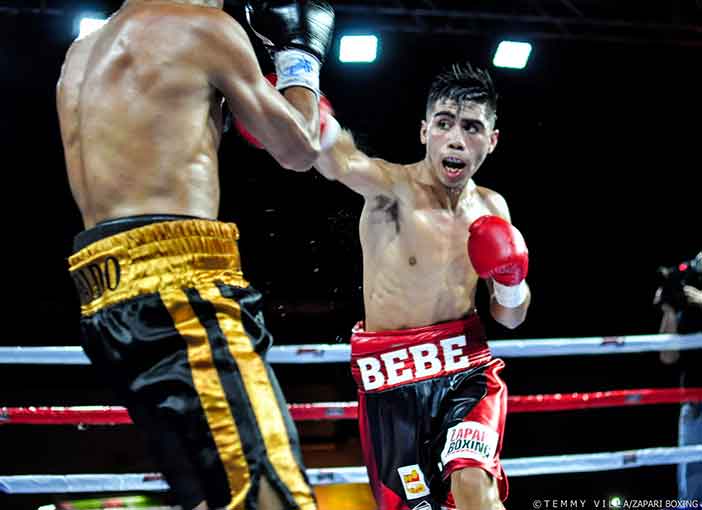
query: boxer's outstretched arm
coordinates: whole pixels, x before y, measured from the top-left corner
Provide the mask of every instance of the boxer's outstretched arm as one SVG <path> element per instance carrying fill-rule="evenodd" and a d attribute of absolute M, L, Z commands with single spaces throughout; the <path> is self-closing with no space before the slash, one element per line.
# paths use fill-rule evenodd
<path fill-rule="evenodd" d="M 392 194 L 394 182 L 391 169 L 392 165 L 383 160 L 369 157 L 357 148 L 350 132 L 344 129 L 334 145 L 321 153 L 314 166 L 323 176 L 330 180 L 337 180 L 358 193 L 365 196 L 375 196 L 379 194 L 387 195 Z"/>
<path fill-rule="evenodd" d="M 302 171 L 309 170 L 319 154 L 319 124 L 317 98 L 311 90 L 301 87 L 291 87 L 286 90 L 284 98 L 263 76 L 250 42 L 243 28 L 229 16 L 220 11 L 213 10 L 212 23 L 202 29 L 201 37 L 203 45 L 201 58 L 206 64 L 211 84 L 223 93 L 233 114 L 256 139 L 260 141 L 281 166 L 288 169 Z"/>
<path fill-rule="evenodd" d="M 490 302 L 490 313 L 494 320 L 505 327 L 513 329 L 523 323 L 526 318 L 531 299 L 531 293 L 528 285 L 524 283 L 526 287 L 526 295 L 524 300 L 518 306 L 509 308 L 501 305 L 497 300 L 495 296 L 494 282 L 491 278 L 486 280 L 489 291 L 491 297 Z M 496 214 L 508 222 L 511 222 L 509 209 L 505 200 L 500 194 L 482 187 L 484 195 L 484 199 L 488 202 L 490 209 L 494 210 Z"/>

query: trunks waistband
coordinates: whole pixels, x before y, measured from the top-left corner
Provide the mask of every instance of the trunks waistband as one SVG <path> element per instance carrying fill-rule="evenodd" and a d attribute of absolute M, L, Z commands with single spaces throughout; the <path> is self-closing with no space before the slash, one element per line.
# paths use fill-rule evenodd
<path fill-rule="evenodd" d="M 102 308 L 139 295 L 158 292 L 167 288 L 180 288 L 192 286 L 194 282 L 210 278 L 218 278 L 244 282 L 241 269 L 237 244 L 238 232 L 237 225 L 210 220 L 192 219 L 173 219 L 144 225 L 104 237 L 84 247 L 69 257 L 69 271 L 79 293 L 82 313 L 88 315 Z"/>
<path fill-rule="evenodd" d="M 378 354 L 399 348 L 422 343 L 432 340 L 439 340 L 463 335 L 476 342 L 487 342 L 481 319 L 476 312 L 463 319 L 439 323 L 427 326 L 395 330 L 373 331 L 366 331 L 362 322 L 358 322 L 353 328 L 351 340 L 352 348 L 352 355 Z"/>
<path fill-rule="evenodd" d="M 145 215 L 139 215 L 129 216 L 107 220 L 97 223 L 94 227 L 85 230 L 74 236 L 73 251 L 77 252 L 89 245 L 102 239 L 136 228 L 155 223 L 191 219 L 203 219 L 192 216 L 167 214 L 149 214 Z"/>
<path fill-rule="evenodd" d="M 481 321 L 475 313 L 466 319 L 417 328 L 375 332 L 367 332 L 357 325 L 354 329 L 351 340 L 352 374 L 360 388 L 366 391 L 379 391 L 427 379 L 435 378 L 463 371 L 486 364 L 492 359 Z"/>

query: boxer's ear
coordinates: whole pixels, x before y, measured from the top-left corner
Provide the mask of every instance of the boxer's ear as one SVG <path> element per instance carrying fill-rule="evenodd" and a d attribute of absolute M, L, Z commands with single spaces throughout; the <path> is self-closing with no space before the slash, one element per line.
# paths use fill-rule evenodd
<path fill-rule="evenodd" d="M 495 149 L 498 142 L 500 133 L 499 129 L 494 129 L 490 134 L 490 144 L 488 149 L 488 153 L 492 153 Z"/>
<path fill-rule="evenodd" d="M 427 122 L 424 120 L 421 121 L 420 134 L 420 140 L 423 145 L 426 145 L 427 141 L 427 135 L 426 137 L 428 126 Z"/>

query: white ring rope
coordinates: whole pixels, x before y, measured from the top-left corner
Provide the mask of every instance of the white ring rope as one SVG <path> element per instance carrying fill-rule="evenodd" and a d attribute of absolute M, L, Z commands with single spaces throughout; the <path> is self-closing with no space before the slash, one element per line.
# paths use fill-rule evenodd
<path fill-rule="evenodd" d="M 590 355 L 596 355 L 673 350 L 702 349 L 702 332 L 684 335 L 670 334 L 638 335 L 611 337 L 586 337 L 550 339 L 497 340 L 488 342 L 493 356 L 503 358 Z M 0 364 L 49 364 L 86 365 L 90 363 L 80 346 L 64 346 L 62 347 L 0 347 Z M 296 364 L 350 362 L 350 346 L 346 344 L 305 344 L 300 345 L 275 346 L 268 352 L 267 359 L 270 363 L 283 363 Z"/>
<path fill-rule="evenodd" d="M 508 475 L 512 477 L 599 471 L 694 462 L 702 462 L 702 445 L 679 447 L 663 447 L 614 452 L 507 459 L 502 460 L 503 466 Z M 168 491 L 168 485 L 158 472 L 149 474 L 35 475 L 0 476 L 0 492 L 11 494 L 89 492 Z M 312 469 L 308 469 L 307 473 L 311 484 L 316 486 L 338 484 L 368 483 L 366 468 L 361 466 Z"/>

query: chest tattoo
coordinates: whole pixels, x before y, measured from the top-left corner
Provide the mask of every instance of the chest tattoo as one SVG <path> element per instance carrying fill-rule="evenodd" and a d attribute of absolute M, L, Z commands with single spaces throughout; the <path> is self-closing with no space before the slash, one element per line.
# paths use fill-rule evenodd
<path fill-rule="evenodd" d="M 397 200 L 393 200 L 386 196 L 379 195 L 375 197 L 375 203 L 372 210 L 375 215 L 380 215 L 383 221 L 391 222 L 395 224 L 396 233 L 400 233 L 399 214 L 399 205 Z"/>

